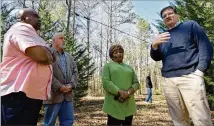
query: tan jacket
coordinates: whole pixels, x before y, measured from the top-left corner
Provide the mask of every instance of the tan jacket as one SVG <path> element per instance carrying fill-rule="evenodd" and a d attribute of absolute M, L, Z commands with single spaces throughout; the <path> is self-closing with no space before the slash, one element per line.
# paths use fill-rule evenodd
<path fill-rule="evenodd" d="M 56 55 L 56 61 L 52 64 L 53 68 L 53 76 L 51 88 L 51 99 L 49 100 L 43 101 L 44 104 L 53 104 L 62 102 L 65 98 L 66 101 L 72 101 L 72 97 L 73 97 L 72 93 L 73 89 L 75 89 L 77 85 L 78 81 L 78 70 L 75 62 L 74 59 L 69 53 L 65 52 L 64 51 L 65 55 L 67 64 L 68 74 L 67 82 L 65 82 L 65 80 L 60 63 L 60 60 L 58 56 Z M 59 90 L 62 85 L 66 85 L 67 84 L 71 84 L 72 86 L 72 91 L 69 92 L 65 94 L 59 91 Z M 57 53 L 54 49 L 54 51 L 55 55 Z"/>

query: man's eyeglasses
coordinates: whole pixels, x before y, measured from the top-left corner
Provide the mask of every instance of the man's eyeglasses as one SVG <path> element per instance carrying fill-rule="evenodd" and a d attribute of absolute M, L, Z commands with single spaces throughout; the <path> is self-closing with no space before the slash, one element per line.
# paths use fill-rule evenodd
<path fill-rule="evenodd" d="M 173 12 L 172 12 L 162 15 L 162 19 L 164 19 L 169 16 L 172 16 L 176 13 Z"/>

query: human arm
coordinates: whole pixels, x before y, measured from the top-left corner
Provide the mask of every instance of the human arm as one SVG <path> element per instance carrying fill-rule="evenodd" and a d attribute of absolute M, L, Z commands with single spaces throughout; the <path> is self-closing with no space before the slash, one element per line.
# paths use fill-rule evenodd
<path fill-rule="evenodd" d="M 74 57 L 70 56 L 71 64 L 71 68 L 73 68 L 71 72 L 72 73 L 71 78 L 71 82 L 67 84 L 66 83 L 66 87 L 68 87 L 70 92 L 72 89 L 76 89 L 78 82 L 78 69 L 76 63 L 73 58 Z"/>
<path fill-rule="evenodd" d="M 103 69 L 102 76 L 102 85 L 105 91 L 106 91 L 114 95 L 118 95 L 118 93 L 122 93 L 122 91 L 119 92 L 119 88 L 111 81 L 111 77 L 110 73 L 111 75 L 110 70 L 108 62 L 107 64 L 105 64 Z"/>
<path fill-rule="evenodd" d="M 127 91 L 123 92 L 123 94 L 119 97 L 124 101 L 130 98 L 130 96 L 134 94 L 140 87 L 140 85 L 134 70 L 131 68 L 132 70 L 132 85 L 131 86 Z"/>
<path fill-rule="evenodd" d="M 66 86 L 61 83 L 58 79 L 53 76 L 52 77 L 52 83 L 51 87 L 54 92 L 55 92 L 59 91 L 64 93 L 68 92 L 68 90 Z"/>
<path fill-rule="evenodd" d="M 207 36 L 205 32 L 200 26 L 197 22 L 193 22 L 192 27 L 192 31 L 194 42 L 198 43 L 197 44 L 198 49 L 199 53 L 199 62 L 197 68 L 199 70 L 202 72 L 204 72 L 208 69 L 210 64 L 211 64 L 211 60 L 213 56 L 213 49 L 208 37 Z"/>
<path fill-rule="evenodd" d="M 54 59 L 52 55 L 46 48 L 47 47 L 39 46 L 35 46 L 31 47 L 28 47 L 25 52 L 28 57 L 32 58 L 32 60 L 40 64 L 45 65 L 49 65 L 53 63 L 54 61 Z"/>
<path fill-rule="evenodd" d="M 170 38 L 170 36 L 169 32 L 163 32 L 165 33 L 158 34 L 154 39 L 152 43 L 150 51 L 150 55 L 153 60 L 158 61 L 162 60 L 162 57 L 161 52 L 159 46 L 163 43 L 167 42 Z"/>
<path fill-rule="evenodd" d="M 133 73 L 132 78 L 132 85 L 130 89 L 128 90 L 128 94 L 131 95 L 135 93 L 140 87 L 139 80 L 138 82 L 137 75 L 136 76 L 135 72 L 132 68 Z"/>
<path fill-rule="evenodd" d="M 53 58 L 50 52 L 46 49 L 45 45 L 45 41 L 37 34 L 33 27 L 32 27 L 28 25 L 22 25 L 18 27 L 17 28 L 15 32 L 14 30 L 14 33 L 11 38 L 16 46 L 24 53 L 34 61 L 40 64 L 47 65 L 51 64 L 53 62 Z"/>

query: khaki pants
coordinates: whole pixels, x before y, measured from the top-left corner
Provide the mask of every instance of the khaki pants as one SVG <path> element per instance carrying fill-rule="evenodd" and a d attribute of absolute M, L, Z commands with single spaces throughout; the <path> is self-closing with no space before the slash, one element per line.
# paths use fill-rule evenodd
<path fill-rule="evenodd" d="M 166 83 L 163 86 L 164 95 L 165 95 L 170 115 L 175 126 L 188 126 L 190 125 L 189 120 L 189 116 L 191 117 L 195 126 L 213 126 L 212 122 L 211 121 L 211 116 L 206 95 L 205 86 L 203 75 L 202 71 L 197 70 L 189 75 L 185 75 L 181 77 L 165 78 Z"/>

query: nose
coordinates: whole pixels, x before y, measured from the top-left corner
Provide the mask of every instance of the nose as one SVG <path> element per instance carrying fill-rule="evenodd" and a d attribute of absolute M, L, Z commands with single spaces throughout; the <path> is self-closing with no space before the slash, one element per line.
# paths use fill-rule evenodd
<path fill-rule="evenodd" d="M 170 18 L 170 14 L 166 14 L 165 17 L 166 20 L 169 16 Z"/>
<path fill-rule="evenodd" d="M 123 53 L 121 52 L 117 53 L 121 56 Z"/>

